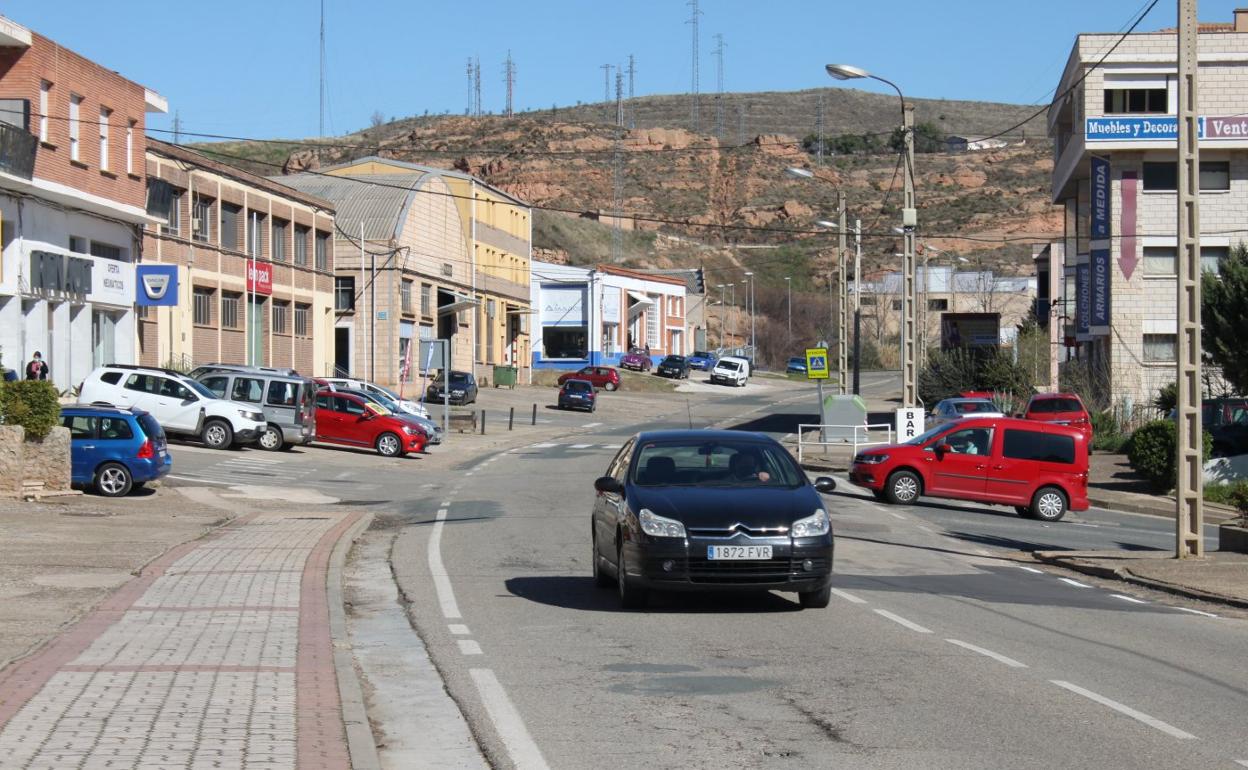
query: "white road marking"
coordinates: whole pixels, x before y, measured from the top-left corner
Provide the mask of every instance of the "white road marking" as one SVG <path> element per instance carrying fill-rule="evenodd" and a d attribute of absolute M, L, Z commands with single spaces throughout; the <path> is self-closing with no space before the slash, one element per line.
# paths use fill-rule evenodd
<path fill-rule="evenodd" d="M 1098 694 L 1068 682 L 1057 680 L 1049 680 L 1054 684 L 1117 711 L 1178 739 L 1195 739 L 1195 736 L 1158 719 Z"/>
<path fill-rule="evenodd" d="M 993 659 L 1006 665 L 1015 668 L 1026 668 L 1026 665 L 1016 660 L 984 648 L 952 638 L 944 640 L 950 643 Z"/>
<path fill-rule="evenodd" d="M 1248 760 L 1234 760 L 1236 764 L 1240 765 L 1244 767 L 1248 767 Z"/>
<path fill-rule="evenodd" d="M 931 630 L 910 621 L 886 610 L 875 608 L 874 612 L 903 626 L 919 633 L 932 633 Z"/>
<path fill-rule="evenodd" d="M 1079 526 L 1093 528 L 1100 528 L 1101 525 L 1088 523 L 1078 522 L 1070 522 L 1075 526 Z"/>
<path fill-rule="evenodd" d="M 1182 607 L 1173 607 L 1173 609 L 1212 618 L 1220 617 L 1215 614 L 1190 608 Z"/>
<path fill-rule="evenodd" d="M 1139 604 L 1146 604 L 1147 602 L 1143 600 L 1133 597 L 1127 595 L 1119 594 L 1110 594 L 1115 598 L 1117 598 L 1129 602 Z"/>
<path fill-rule="evenodd" d="M 866 600 L 844 591 L 832 587 L 831 592 L 836 595 L 854 604 L 865 604 Z"/>
<path fill-rule="evenodd" d="M 569 447 L 572 449 L 586 449 L 591 448 L 594 446 L 591 444 L 574 444 Z"/>
<path fill-rule="evenodd" d="M 464 474 L 466 476 L 470 476 L 474 475 L 474 471 L 469 471 Z"/>
<path fill-rule="evenodd" d="M 931 533 L 934 531 L 928 527 L 924 525 L 919 525 L 918 528 L 923 531 L 926 532 Z"/>
<path fill-rule="evenodd" d="M 1058 579 L 1070 585 L 1080 588 L 1091 588 L 1092 586 L 1080 582 L 1070 578 L 1063 577 Z"/>
<path fill-rule="evenodd" d="M 900 520 L 904 520 L 905 517 L 900 514 L 893 512 L 889 511 L 888 513 L 895 518 L 899 519 Z"/>
<path fill-rule="evenodd" d="M 603 424 L 600 422 L 595 422 L 591 423 L 581 426 L 586 429 L 597 427 Z"/>
<path fill-rule="evenodd" d="M 476 668 L 468 671 L 477 687 L 485 707 L 509 754 L 514 766 L 521 770 L 541 770 L 549 767 L 526 728 L 522 719 L 492 670 Z"/>
<path fill-rule="evenodd" d="M 468 635 L 470 632 L 467 625 L 463 624 L 456 624 L 448 624 L 448 631 L 454 635 Z"/>
<path fill-rule="evenodd" d="M 560 445 L 557 443 L 539 443 L 531 445 L 531 448 L 537 449 L 554 448 Z"/>
<path fill-rule="evenodd" d="M 448 619 L 458 619 L 462 617 L 457 604 L 449 577 L 446 572 L 440 551 L 440 540 L 447 512 L 447 508 L 440 508 L 437 512 L 435 521 L 428 541 L 427 558 L 435 589 L 443 615 Z"/>
<path fill-rule="evenodd" d="M 441 503 L 441 507 L 447 508 L 451 505 L 451 501 L 445 501 Z"/>
<path fill-rule="evenodd" d="M 173 479 L 212 484 L 227 486 L 232 486 L 235 482 L 218 481 L 202 478 L 189 477 L 180 475 L 168 474 L 165 478 Z"/>
<path fill-rule="evenodd" d="M 1022 565 L 1018 565 L 1021 569 L 1037 574 L 1045 574 L 1044 571 L 1033 567 Z"/>
<path fill-rule="evenodd" d="M 456 641 L 462 655 L 482 655 L 483 652 L 478 642 L 471 639 L 460 639 Z"/>

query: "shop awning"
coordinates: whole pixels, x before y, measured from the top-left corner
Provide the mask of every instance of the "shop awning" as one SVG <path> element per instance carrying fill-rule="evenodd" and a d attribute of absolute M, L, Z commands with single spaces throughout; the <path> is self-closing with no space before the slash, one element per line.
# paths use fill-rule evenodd
<path fill-rule="evenodd" d="M 438 306 L 438 315 L 440 316 L 458 312 L 464 310 L 480 305 L 480 300 L 461 294 L 454 294 L 452 302 Z"/>
<path fill-rule="evenodd" d="M 637 304 L 653 304 L 653 301 L 648 297 L 642 293 L 630 290 L 628 293 L 629 297 L 636 301 Z"/>

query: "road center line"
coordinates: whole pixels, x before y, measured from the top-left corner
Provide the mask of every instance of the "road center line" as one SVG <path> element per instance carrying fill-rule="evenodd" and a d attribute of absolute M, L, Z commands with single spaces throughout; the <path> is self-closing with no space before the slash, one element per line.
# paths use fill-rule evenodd
<path fill-rule="evenodd" d="M 1091 588 L 1092 586 L 1080 582 L 1070 578 L 1063 577 L 1058 579 L 1070 585 L 1080 588 Z"/>
<path fill-rule="evenodd" d="M 984 648 L 962 641 L 950 638 L 944 641 L 952 644 L 993 659 L 1008 666 L 1015 668 L 1026 668 L 1026 665 L 1016 660 Z"/>
<path fill-rule="evenodd" d="M 591 423 L 581 426 L 586 429 L 597 427 L 603 424 L 600 422 L 595 422 Z"/>
<path fill-rule="evenodd" d="M 910 621 L 886 610 L 875 608 L 874 612 L 911 630 L 921 633 L 932 633 L 931 630 Z"/>
<path fill-rule="evenodd" d="M 441 508 L 437 511 L 435 522 L 431 531 L 427 549 L 427 558 L 431 575 L 444 619 L 458 619 L 462 617 L 457 604 L 449 577 L 446 572 L 440 551 L 440 542 L 443 528 L 447 513 L 447 508 Z"/>
<path fill-rule="evenodd" d="M 900 520 L 904 520 L 905 517 L 900 514 L 893 512 L 889 511 L 888 513 L 895 518 Z"/>
<path fill-rule="evenodd" d="M 1178 739 L 1197 739 L 1195 736 L 1160 720 L 1093 692 L 1068 682 L 1057 680 L 1049 680 L 1054 684 L 1121 713 Z"/>
<path fill-rule="evenodd" d="M 468 635 L 470 632 L 467 625 L 463 624 L 448 624 L 448 631 L 454 635 Z"/>
<path fill-rule="evenodd" d="M 1173 607 L 1173 609 L 1193 614 L 1195 614 L 1207 617 L 1215 618 L 1220 617 L 1215 614 L 1191 608 L 1181 607 Z"/>
<path fill-rule="evenodd" d="M 483 652 L 478 642 L 471 639 L 457 639 L 457 643 L 462 655 L 482 655 Z"/>
<path fill-rule="evenodd" d="M 1044 571 L 1033 567 L 1022 565 L 1017 565 L 1022 569 L 1029 572 L 1037 574 L 1045 574 Z"/>
<path fill-rule="evenodd" d="M 539 749 L 528 732 L 521 717 L 492 670 L 476 668 L 468 671 L 477 687 L 484 705 L 509 754 L 514 766 L 521 770 L 541 770 L 549 768 Z"/>
<path fill-rule="evenodd" d="M 1111 594 L 1112 597 L 1120 599 L 1129 602 L 1139 604 L 1146 604 L 1147 602 L 1143 600 L 1133 597 L 1127 595 L 1119 594 Z"/>
<path fill-rule="evenodd" d="M 866 600 L 859 597 L 848 592 L 834 588 L 830 588 L 832 593 L 854 604 L 867 604 Z"/>

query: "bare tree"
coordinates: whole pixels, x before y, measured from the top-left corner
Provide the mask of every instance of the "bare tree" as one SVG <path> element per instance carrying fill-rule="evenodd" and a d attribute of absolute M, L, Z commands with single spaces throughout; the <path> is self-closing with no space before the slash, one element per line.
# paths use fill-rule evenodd
<path fill-rule="evenodd" d="M 370 124 L 373 129 L 377 128 L 386 123 L 386 119 L 383 113 L 379 110 L 375 110 L 370 117 Z"/>

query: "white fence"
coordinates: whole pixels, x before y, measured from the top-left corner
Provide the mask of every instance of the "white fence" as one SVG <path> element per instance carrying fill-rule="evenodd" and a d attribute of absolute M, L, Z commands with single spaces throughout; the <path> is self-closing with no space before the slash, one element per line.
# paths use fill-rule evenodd
<path fill-rule="evenodd" d="M 894 443 L 894 426 L 887 423 L 879 424 L 843 425 L 799 424 L 797 434 L 797 454 L 799 463 L 803 462 L 806 448 L 810 446 L 821 446 L 825 448 L 833 446 L 839 447 L 843 446 L 852 447 L 852 458 L 863 447 L 889 444 Z M 830 441 L 822 439 L 828 429 L 839 429 L 838 434 L 852 429 L 852 439 L 842 438 Z M 885 431 L 886 439 L 879 440 L 871 435 L 872 430 Z M 812 438 L 805 437 L 806 429 L 811 429 Z"/>

